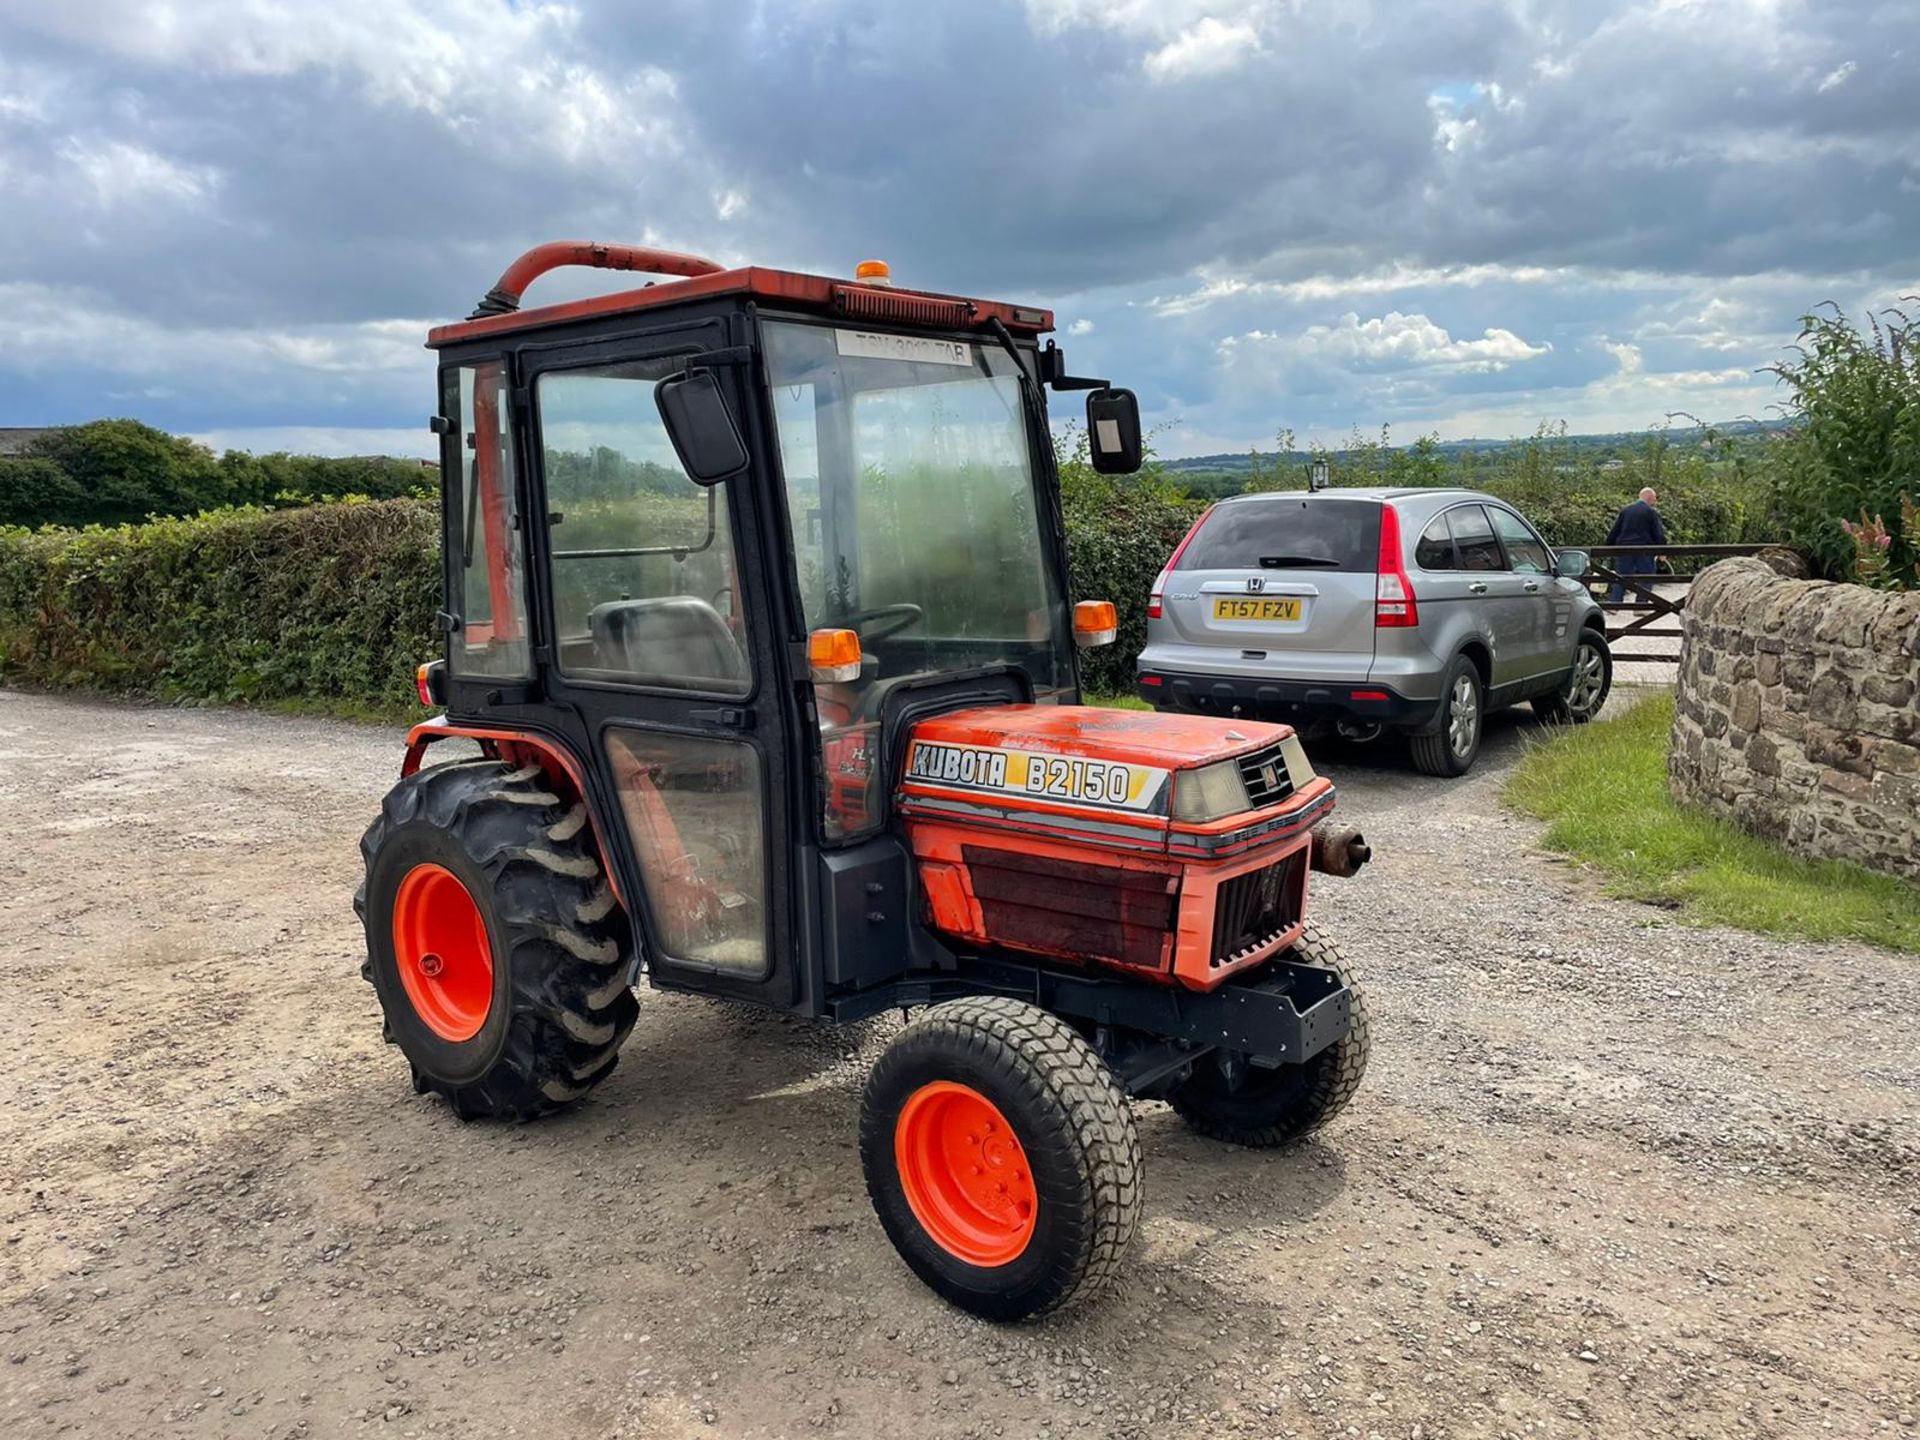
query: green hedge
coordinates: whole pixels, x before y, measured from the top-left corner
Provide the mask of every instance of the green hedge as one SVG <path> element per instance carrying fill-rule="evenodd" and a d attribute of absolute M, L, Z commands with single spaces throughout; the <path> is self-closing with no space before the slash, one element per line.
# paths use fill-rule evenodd
<path fill-rule="evenodd" d="M 229 509 L 135 526 L 0 531 L 0 675 L 50 686 L 85 686 L 187 701 L 301 701 L 353 711 L 405 703 L 413 664 L 437 650 L 431 619 L 440 602 L 436 510 L 421 500 L 380 500 L 318 505 L 296 510 Z M 1121 620 L 1117 644 L 1083 654 L 1083 680 L 1094 693 L 1126 692 L 1133 686 L 1133 658 L 1145 643 L 1145 605 L 1155 577 L 1204 504 L 1153 473 L 1117 481 L 1093 475 L 1080 454 L 1061 457 L 1073 595 L 1114 600 Z M 1604 537 L 1616 506 L 1614 497 L 1544 483 L 1537 495 L 1511 480 L 1487 487 L 1510 495 L 1558 543 L 1593 543 Z M 1741 508 L 1714 495 L 1674 495 L 1664 507 L 1676 541 L 1739 539 Z"/>
<path fill-rule="evenodd" d="M 1071 583 L 1075 599 L 1106 599 L 1115 602 L 1120 624 L 1115 644 L 1080 653 L 1084 689 L 1099 694 L 1131 693 L 1134 681 L 1134 660 L 1146 643 L 1146 605 L 1152 584 L 1171 553 L 1205 505 L 1176 491 L 1154 485 L 1129 485 L 1125 483 L 1082 487 L 1064 486 Z"/>
<path fill-rule="evenodd" d="M 332 504 L 279 512 L 237 508 L 114 528 L 0 532 L 0 675 L 51 686 L 85 686 L 193 701 L 306 701 L 346 708 L 387 707 L 410 696 L 413 665 L 435 650 L 431 619 L 441 603 L 436 509 L 416 499 Z"/>

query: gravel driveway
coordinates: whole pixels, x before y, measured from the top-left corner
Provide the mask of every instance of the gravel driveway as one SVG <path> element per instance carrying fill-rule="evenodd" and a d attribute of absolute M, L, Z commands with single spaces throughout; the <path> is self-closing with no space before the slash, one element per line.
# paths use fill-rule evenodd
<path fill-rule="evenodd" d="M 1911 958 L 1669 926 L 1661 912 L 1600 898 L 1586 879 L 1530 849 L 1536 828 L 1499 810 L 1494 793 L 1532 727 L 1496 720 L 1483 765 L 1464 783 L 1416 778 L 1365 752 L 1320 755 L 1380 858 L 1355 882 L 1321 881 L 1315 904 L 1370 986 L 1377 1050 L 1362 1096 L 1318 1142 L 1290 1154 L 1240 1153 L 1191 1137 L 1162 1105 L 1139 1107 L 1149 1180 L 1143 1242 L 1123 1288 L 1104 1303 L 1025 1329 L 993 1328 L 943 1307 L 897 1261 L 866 1205 L 854 1150 L 857 1087 L 888 1023 L 841 1033 L 690 999 L 649 995 L 619 1072 L 583 1108 L 535 1126 L 460 1125 L 441 1103 L 413 1096 L 358 969 L 356 840 L 400 758 L 394 733 L 346 724 L 90 704 L 0 691 L 0 793 L 13 824 L 0 858 L 0 1040 L 0 1435 L 39 1436 L 1073 1436 L 1554 1437 L 1902 1435 L 1920 1410 L 1920 970 Z"/>

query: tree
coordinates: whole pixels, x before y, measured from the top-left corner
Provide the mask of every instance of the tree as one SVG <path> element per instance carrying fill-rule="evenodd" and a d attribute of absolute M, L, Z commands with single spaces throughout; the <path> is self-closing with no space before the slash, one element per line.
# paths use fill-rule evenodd
<path fill-rule="evenodd" d="M 78 490 L 79 499 L 48 519 L 61 524 L 138 522 L 156 514 L 187 514 L 222 504 L 225 498 L 216 459 L 207 447 L 129 419 L 109 419 L 50 431 L 31 442 L 27 457 L 53 463 Z"/>
<path fill-rule="evenodd" d="M 0 527 L 9 525 L 35 527 L 47 524 L 67 523 L 66 517 L 78 512 L 85 503 L 85 493 L 54 461 L 34 456 L 0 457 Z"/>

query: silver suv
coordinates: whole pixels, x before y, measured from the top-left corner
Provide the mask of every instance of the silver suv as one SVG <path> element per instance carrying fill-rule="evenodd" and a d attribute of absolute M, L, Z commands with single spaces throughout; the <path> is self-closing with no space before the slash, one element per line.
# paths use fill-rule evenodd
<path fill-rule="evenodd" d="M 1487 710 L 1528 699 L 1545 719 L 1583 724 L 1599 712 L 1610 688 L 1612 667 L 1602 610 L 1576 578 L 1588 568 L 1584 551 L 1552 551 L 1519 513 L 1492 496 L 1458 489 L 1343 489 L 1332 491 L 1256 494 L 1221 501 L 1201 516 L 1161 571 L 1149 600 L 1148 642 L 1137 661 L 1139 695 L 1158 709 L 1290 720 L 1308 729 L 1330 722 L 1351 739 L 1370 739 L 1387 729 L 1408 732 L 1415 765 L 1428 774 L 1457 777 L 1473 765 Z"/>

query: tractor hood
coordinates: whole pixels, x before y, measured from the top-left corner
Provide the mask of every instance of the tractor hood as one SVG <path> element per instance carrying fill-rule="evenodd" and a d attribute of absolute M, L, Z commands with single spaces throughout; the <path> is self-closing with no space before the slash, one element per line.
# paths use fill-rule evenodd
<path fill-rule="evenodd" d="M 1008 705 L 961 710 L 913 724 L 901 772 L 896 807 L 904 815 L 963 817 L 977 825 L 1075 834 L 1110 845 L 1178 853 L 1199 848 L 1215 855 L 1298 832 L 1326 814 L 1334 802 L 1331 783 L 1315 775 L 1291 726 L 1082 706 Z M 1230 770 L 1204 778 L 1190 773 L 1226 762 Z M 1174 801 L 1183 774 L 1195 791 Z"/>
<path fill-rule="evenodd" d="M 1169 771 L 1196 767 L 1275 745 L 1294 733 L 1290 726 L 1089 706 L 1009 705 L 957 711 L 914 725 L 912 739 L 936 744 L 1015 749 L 1081 759 L 1094 759 L 1145 766 Z"/>

